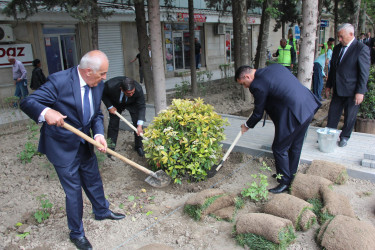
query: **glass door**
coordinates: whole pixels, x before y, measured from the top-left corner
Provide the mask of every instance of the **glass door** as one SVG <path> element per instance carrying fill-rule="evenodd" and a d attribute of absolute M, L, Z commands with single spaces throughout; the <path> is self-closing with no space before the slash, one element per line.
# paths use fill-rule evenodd
<path fill-rule="evenodd" d="M 184 68 L 186 69 L 190 69 L 190 39 L 190 33 L 188 32 L 183 32 L 184 48 Z"/>
<path fill-rule="evenodd" d="M 177 69 L 184 69 L 184 56 L 183 49 L 182 32 L 173 32 L 173 43 L 174 61 L 174 68 Z"/>

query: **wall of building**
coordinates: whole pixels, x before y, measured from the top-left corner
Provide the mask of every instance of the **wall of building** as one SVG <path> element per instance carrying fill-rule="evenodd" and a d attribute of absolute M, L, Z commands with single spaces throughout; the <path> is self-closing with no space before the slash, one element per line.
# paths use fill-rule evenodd
<path fill-rule="evenodd" d="M 138 47 L 138 39 L 136 23 L 134 22 L 124 22 L 122 23 L 123 31 L 123 46 L 125 66 L 125 75 L 137 81 L 138 82 L 140 81 L 139 74 L 139 61 L 137 60 L 132 63 L 130 61 L 134 59 L 139 52 Z"/>
<path fill-rule="evenodd" d="M 207 70 L 210 70 L 217 69 L 219 65 L 224 64 L 225 64 L 226 55 L 225 54 L 225 35 L 216 35 L 214 31 L 215 25 L 216 24 L 211 23 L 207 23 L 204 25 L 205 43 L 205 58 L 206 66 Z"/>

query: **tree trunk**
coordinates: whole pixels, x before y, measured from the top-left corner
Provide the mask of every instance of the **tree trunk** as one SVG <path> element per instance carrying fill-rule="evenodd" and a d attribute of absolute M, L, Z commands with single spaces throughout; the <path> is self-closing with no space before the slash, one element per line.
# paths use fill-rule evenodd
<path fill-rule="evenodd" d="M 334 11 L 333 9 L 334 15 L 334 30 L 335 44 L 337 44 L 338 43 L 337 38 L 338 21 L 338 8 L 339 0 L 334 0 Z"/>
<path fill-rule="evenodd" d="M 240 65 L 249 65 L 250 63 L 249 48 L 248 36 L 247 19 L 247 1 L 245 0 L 239 0 L 237 4 L 239 5 L 240 23 Z M 246 102 L 252 102 L 252 97 L 250 93 L 251 92 L 244 88 L 242 88 L 243 97 Z"/>
<path fill-rule="evenodd" d="M 314 0 L 305 0 L 302 5 L 302 9 L 303 25 L 301 33 L 301 41 L 299 61 L 298 74 L 298 78 L 301 83 L 309 89 L 311 88 L 314 58 L 310 55 L 314 55 L 315 45 L 315 39 L 317 26 L 318 6 L 318 1 Z"/>
<path fill-rule="evenodd" d="M 359 16 L 360 12 L 361 0 L 358 0 L 354 2 L 355 6 L 355 10 L 353 18 L 353 23 L 355 34 L 359 34 L 359 28 L 358 30 L 359 24 Z"/>
<path fill-rule="evenodd" d="M 161 111 L 167 109 L 166 94 L 166 89 L 164 67 L 163 58 L 162 39 L 161 32 L 160 11 L 160 7 L 159 0 L 148 0 L 148 9 L 149 23 L 151 43 L 152 59 L 152 63 L 153 67 L 152 69 L 154 84 L 155 115 L 156 115 Z"/>
<path fill-rule="evenodd" d="M 235 69 L 236 69 L 241 66 L 240 57 L 241 59 L 240 50 L 241 37 L 240 26 L 240 16 L 239 3 L 238 5 L 237 1 L 232 1 L 232 8 L 233 28 L 233 32 L 234 52 L 234 65 Z"/>
<path fill-rule="evenodd" d="M 154 92 L 153 76 L 151 66 L 151 59 L 149 55 L 148 44 L 149 46 L 149 38 L 147 35 L 147 31 L 145 11 L 144 0 L 135 0 L 134 2 L 136 18 L 136 22 L 138 39 L 138 44 L 140 53 L 140 57 L 143 73 L 145 83 L 147 98 L 147 103 L 154 103 Z"/>
<path fill-rule="evenodd" d="M 366 31 L 366 17 L 367 3 L 368 2 L 364 1 L 363 8 L 361 11 L 361 16 L 360 29 L 359 34 L 363 32 L 364 34 Z"/>
<path fill-rule="evenodd" d="M 316 37 L 314 58 L 316 58 L 316 56 L 320 54 L 320 50 L 321 48 L 319 46 L 319 36 L 320 30 L 321 16 L 322 10 L 323 0 L 319 0 L 318 3 L 318 13 L 317 24 Z"/>
<path fill-rule="evenodd" d="M 197 77 L 196 71 L 195 52 L 195 42 L 194 37 L 195 39 L 194 26 L 194 1 L 192 0 L 188 0 L 189 18 L 189 31 L 190 35 L 189 39 L 190 47 L 190 60 L 191 80 L 191 87 L 193 95 L 195 96 L 198 94 Z"/>
<path fill-rule="evenodd" d="M 267 54 L 267 48 L 269 33 L 269 27 L 271 18 L 270 14 L 266 11 L 272 4 L 272 0 L 265 0 L 263 1 L 262 12 L 260 28 L 260 32 L 258 37 L 258 41 L 256 54 L 255 59 L 255 66 L 253 66 L 257 69 L 259 68 L 263 68 L 266 66 Z"/>

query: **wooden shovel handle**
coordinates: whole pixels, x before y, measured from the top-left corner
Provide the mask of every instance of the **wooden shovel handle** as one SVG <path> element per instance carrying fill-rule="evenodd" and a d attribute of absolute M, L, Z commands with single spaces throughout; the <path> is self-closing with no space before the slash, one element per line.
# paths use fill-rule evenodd
<path fill-rule="evenodd" d="M 115 110 L 115 114 L 123 121 L 132 129 L 137 133 L 138 132 L 137 128 L 133 126 L 133 124 L 126 120 L 126 118 L 124 117 L 116 111 Z M 142 133 L 139 135 L 143 137 L 143 133 Z"/>
<path fill-rule="evenodd" d="M 106 152 L 118 158 L 124 162 L 140 170 L 149 175 L 154 176 L 155 176 L 155 173 L 152 171 L 130 160 L 114 151 L 108 148 L 107 148 Z M 96 141 L 92 138 L 88 136 L 84 133 L 70 125 L 65 122 L 64 123 L 63 127 L 68 130 L 72 132 L 85 140 L 99 148 L 103 148 L 103 145 Z"/>
<path fill-rule="evenodd" d="M 226 153 L 223 158 L 223 161 L 225 161 L 233 149 L 235 145 L 236 145 L 242 134 L 242 131 L 240 130 L 235 139 Z"/>

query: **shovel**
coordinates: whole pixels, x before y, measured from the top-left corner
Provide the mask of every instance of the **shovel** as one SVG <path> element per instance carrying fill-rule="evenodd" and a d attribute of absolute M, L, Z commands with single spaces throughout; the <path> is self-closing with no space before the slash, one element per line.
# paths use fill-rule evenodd
<path fill-rule="evenodd" d="M 242 134 L 242 131 L 240 130 L 235 139 L 226 153 L 223 158 L 218 165 L 215 165 L 208 171 L 207 176 L 209 178 L 211 178 L 216 175 L 216 174 L 220 169 L 223 165 L 226 160 L 234 147 L 236 145 Z"/>
<path fill-rule="evenodd" d="M 126 118 L 124 117 L 116 111 L 115 110 L 115 114 L 123 121 L 132 129 L 137 133 L 138 132 L 137 128 L 134 127 L 133 124 L 126 120 Z M 143 133 L 141 133 L 140 135 L 145 141 L 146 139 L 143 135 Z"/>
<path fill-rule="evenodd" d="M 148 184 L 154 187 L 159 188 L 167 186 L 170 183 L 171 179 L 164 171 L 160 170 L 159 169 L 156 173 L 130 160 L 123 156 L 108 148 L 107 149 L 107 153 L 118 158 L 128 164 L 142 171 L 148 175 L 149 175 L 145 180 Z M 79 130 L 70 125 L 66 123 L 64 123 L 63 127 L 99 148 L 101 148 L 104 146 L 99 143 Z"/>

